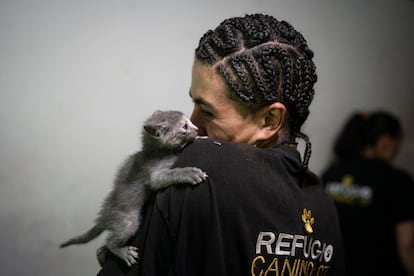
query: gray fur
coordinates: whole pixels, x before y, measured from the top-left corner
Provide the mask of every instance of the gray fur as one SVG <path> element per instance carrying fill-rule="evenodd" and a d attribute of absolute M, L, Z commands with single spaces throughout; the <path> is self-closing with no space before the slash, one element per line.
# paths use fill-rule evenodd
<path fill-rule="evenodd" d="M 118 171 L 112 191 L 108 194 L 95 221 L 95 225 L 87 232 L 64 243 L 59 247 L 64 247 L 74 244 L 84 244 L 99 236 L 104 230 L 108 231 L 105 245 L 98 249 L 97 253 L 98 261 L 102 265 L 106 257 L 107 250 L 124 260 L 128 266 L 135 264 L 138 257 L 138 251 L 136 247 L 126 245 L 127 241 L 135 234 L 139 227 L 141 218 L 141 210 L 147 197 L 148 189 L 155 190 L 161 189 L 176 183 L 189 183 L 194 185 L 203 181 L 207 176 L 204 172 L 195 167 L 171 168 L 183 147 L 194 140 L 197 136 L 197 127 L 182 113 L 178 111 L 155 111 L 145 122 L 142 133 L 142 150 L 128 157 Z"/>

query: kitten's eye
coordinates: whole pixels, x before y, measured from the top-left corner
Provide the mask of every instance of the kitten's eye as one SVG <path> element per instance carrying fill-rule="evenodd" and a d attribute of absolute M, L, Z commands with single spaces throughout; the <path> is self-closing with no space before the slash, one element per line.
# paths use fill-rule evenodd
<path fill-rule="evenodd" d="M 186 131 L 188 128 L 188 123 L 185 123 L 183 127 Z"/>

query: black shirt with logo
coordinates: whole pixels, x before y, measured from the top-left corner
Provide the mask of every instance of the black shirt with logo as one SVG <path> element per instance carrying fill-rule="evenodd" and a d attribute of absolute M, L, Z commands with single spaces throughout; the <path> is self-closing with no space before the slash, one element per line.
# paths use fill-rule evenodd
<path fill-rule="evenodd" d="M 393 275 L 406 275 L 397 253 L 395 228 L 398 223 L 414 219 L 414 206 L 412 198 L 414 194 L 414 183 L 410 176 L 406 173 L 381 160 L 356 158 L 345 162 L 335 164 L 328 168 L 322 175 L 322 180 L 328 193 L 334 199 L 339 215 L 341 228 L 344 238 L 346 266 L 349 275 L 381 275 L 386 271 L 391 271 Z"/>
<path fill-rule="evenodd" d="M 303 169 L 299 152 L 291 147 L 284 145 L 269 149 L 261 149 L 246 144 L 234 143 L 205 139 L 200 139 L 184 148 L 175 167 L 196 166 L 208 173 L 208 178 L 198 185 L 175 185 L 153 194 L 148 201 L 144 213 L 143 225 L 132 243 L 139 247 L 140 258 L 138 264 L 129 269 L 114 257 L 109 259 L 98 275 L 143 275 L 147 276 L 160 275 L 199 276 L 206 275 L 343 275 L 343 250 L 338 218 L 332 201 L 326 194 L 317 177 L 313 174 Z"/>

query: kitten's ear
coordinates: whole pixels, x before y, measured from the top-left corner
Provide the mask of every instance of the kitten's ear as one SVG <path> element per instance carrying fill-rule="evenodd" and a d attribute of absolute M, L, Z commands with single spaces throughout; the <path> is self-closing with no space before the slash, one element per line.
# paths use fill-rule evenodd
<path fill-rule="evenodd" d="M 159 135 L 159 133 L 157 131 L 157 127 L 152 125 L 144 125 L 144 130 L 149 134 L 154 137 L 158 137 Z"/>
<path fill-rule="evenodd" d="M 168 128 L 168 124 L 165 122 L 148 122 L 148 123 L 144 125 L 144 130 L 149 134 L 154 137 L 160 137 Z"/>

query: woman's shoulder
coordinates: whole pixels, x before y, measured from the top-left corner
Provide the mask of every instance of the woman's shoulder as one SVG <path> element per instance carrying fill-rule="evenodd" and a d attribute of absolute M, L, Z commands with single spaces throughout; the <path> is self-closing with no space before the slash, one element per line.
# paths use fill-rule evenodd
<path fill-rule="evenodd" d="M 245 154 L 250 152 L 251 153 L 255 151 L 255 147 L 244 143 L 236 143 L 219 140 L 215 139 L 205 138 L 198 138 L 193 142 L 186 146 L 180 154 L 179 158 L 179 162 L 193 162 L 207 159 L 212 160 L 216 160 L 229 159 L 236 160 L 240 153 Z"/>
<path fill-rule="evenodd" d="M 238 143 L 219 140 L 215 139 L 204 138 L 202 139 L 197 139 L 192 143 L 186 146 L 180 154 L 175 166 L 179 167 L 190 166 L 194 166 L 206 169 L 211 169 L 232 172 L 243 170 L 251 171 L 257 169 L 263 170 L 270 169 L 275 173 L 281 170 L 289 170 L 289 172 L 296 173 L 303 169 L 299 153 L 295 150 L 293 150 L 286 146 L 282 146 L 273 148 L 261 148 L 245 143 Z"/>
<path fill-rule="evenodd" d="M 198 167 L 210 175 L 233 175 L 241 171 L 240 169 L 254 166 L 260 162 L 254 162 L 254 160 L 261 160 L 264 158 L 260 149 L 251 145 L 244 143 L 237 143 L 207 138 L 205 139 L 197 139 L 192 143 L 186 146 L 180 154 L 178 159 L 175 163 L 174 167 Z"/>

